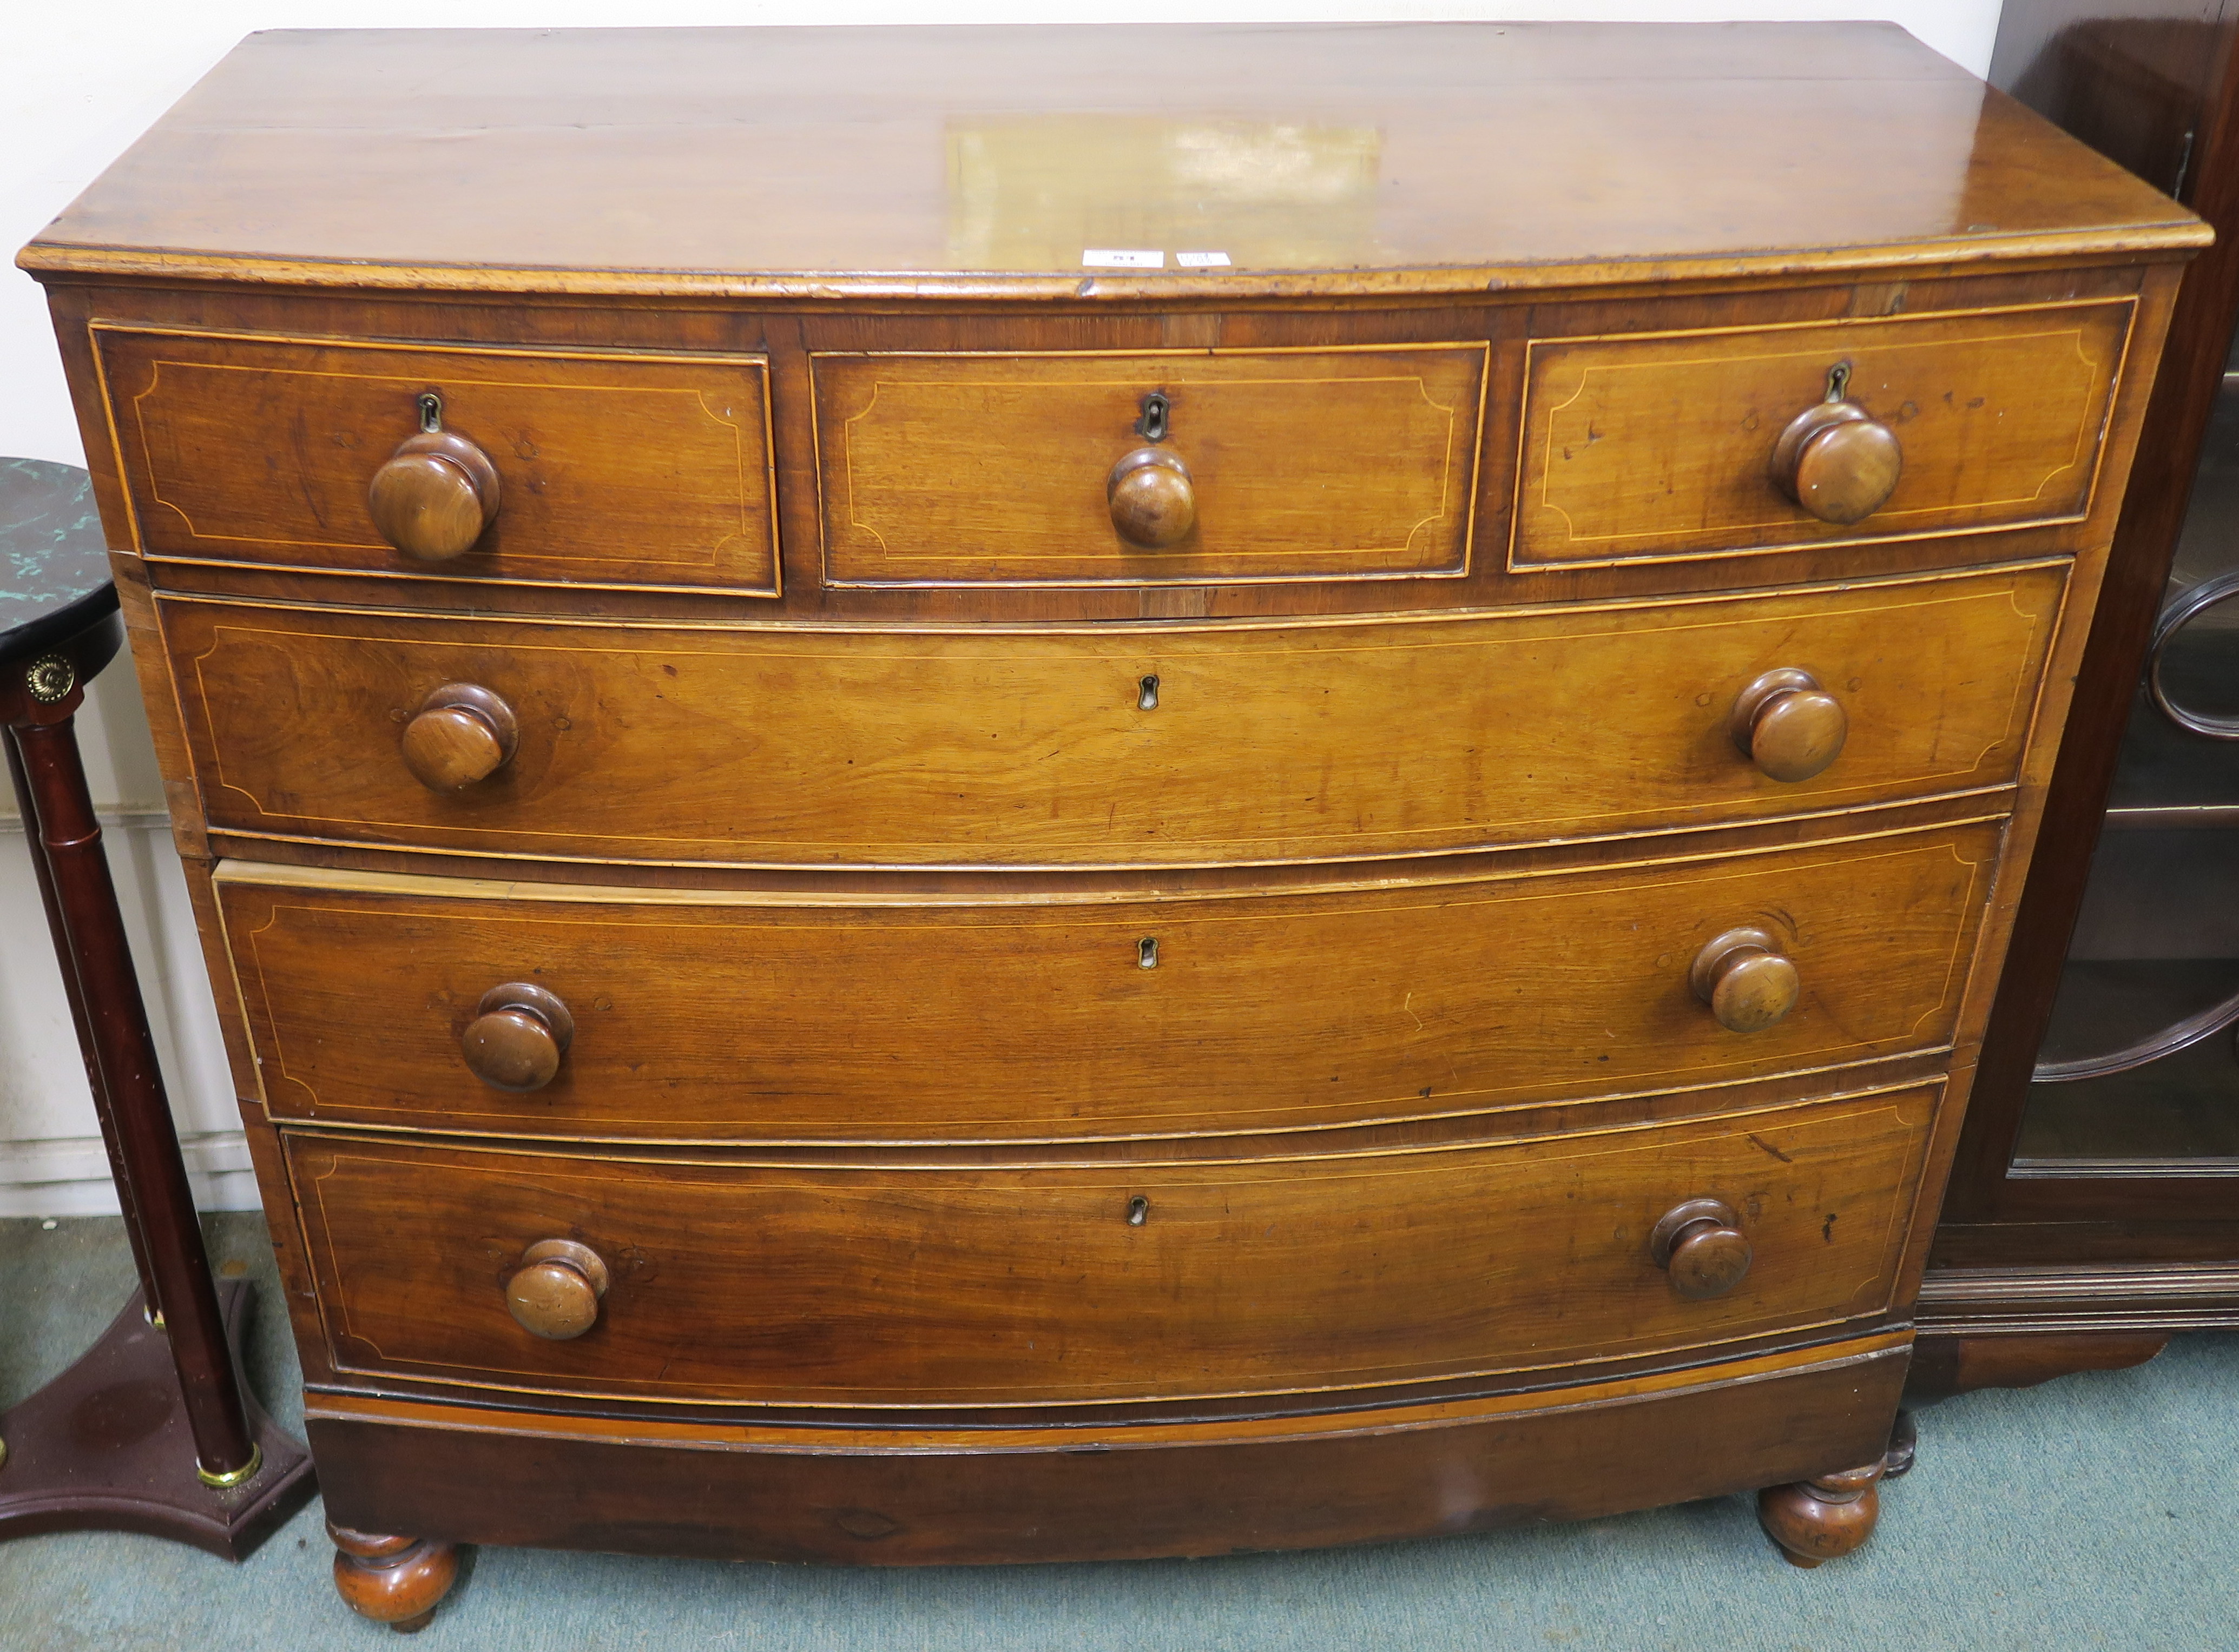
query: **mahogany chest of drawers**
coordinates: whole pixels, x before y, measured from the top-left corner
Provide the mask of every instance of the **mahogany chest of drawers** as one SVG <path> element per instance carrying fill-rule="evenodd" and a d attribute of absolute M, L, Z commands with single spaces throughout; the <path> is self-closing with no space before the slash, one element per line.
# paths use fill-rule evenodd
<path fill-rule="evenodd" d="M 1911 1304 L 2169 303 L 2198 222 L 1889 27 L 1419 27 L 262 34 L 249 39 L 22 256 L 50 289 L 294 1315 L 344 1596 L 375 1617 L 415 1622 L 448 1587 L 459 1541 L 890 1564 L 1193 1554 L 1445 1532 L 1762 1488 L 1767 1529 L 1805 1564 L 1864 1539 L 1908 1360 Z"/>

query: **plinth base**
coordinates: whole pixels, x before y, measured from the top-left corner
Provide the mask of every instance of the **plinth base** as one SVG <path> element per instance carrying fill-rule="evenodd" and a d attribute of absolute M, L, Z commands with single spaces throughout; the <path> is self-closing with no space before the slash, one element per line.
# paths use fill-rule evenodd
<path fill-rule="evenodd" d="M 316 1488 L 309 1451 L 272 1422 L 244 1385 L 244 1404 L 262 1461 L 256 1474 L 239 1487 L 215 1490 L 198 1479 L 196 1453 L 165 1334 L 148 1324 L 137 1290 L 96 1343 L 64 1373 L 0 1417 L 0 1439 L 7 1452 L 0 1465 L 0 1539 L 42 1532 L 76 1529 L 130 1530 L 189 1543 L 230 1561 L 242 1561 L 307 1500 Z M 236 1368 L 252 1290 L 246 1280 L 217 1283 L 228 1343 Z"/>

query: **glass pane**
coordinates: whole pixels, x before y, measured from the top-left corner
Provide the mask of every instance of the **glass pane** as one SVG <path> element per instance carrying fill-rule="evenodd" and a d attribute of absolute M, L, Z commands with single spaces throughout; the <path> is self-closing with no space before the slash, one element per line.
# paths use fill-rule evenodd
<path fill-rule="evenodd" d="M 2040 1080 L 2030 1089 L 2016 1159 L 2148 1162 L 2239 1158 L 2239 827 L 2120 829 L 2110 824 L 2095 857 L 2090 885 L 2039 1061 Z"/>
<path fill-rule="evenodd" d="M 2156 707 L 2142 688 L 2135 704 L 2109 806 L 2117 811 L 2176 806 L 2239 807 L 2239 741 L 2210 740 L 2177 726 Z M 2239 573 L 2239 373 L 2228 372 L 2203 447 L 2202 464 L 2176 556 L 2165 607 L 2213 580 Z M 2166 693 L 2179 706 L 2210 718 L 2239 720 L 2239 594 L 2202 612 L 2172 637 L 2163 652 L 2163 679 Z"/>
<path fill-rule="evenodd" d="M 2239 740 L 2216 739 L 2184 726 L 2158 707 L 2142 682 L 2129 720 L 2103 831 L 2016 1141 L 2015 1162 L 2077 1166 L 2089 1162 L 2200 1166 L 2206 1160 L 2239 1162 Z M 2163 694 L 2184 713 L 2239 728 L 2239 333 L 2234 335 L 2162 611 L 2229 586 L 2231 596 L 2200 608 L 2160 649 Z"/>
<path fill-rule="evenodd" d="M 2035 1084 L 2030 1091 L 2015 1152 L 2016 1164 L 2079 1162 L 2166 1164 L 2174 1162 L 2239 1161 L 2239 1096 L 2236 1096 L 2230 1035 L 2228 1032 L 2142 1068 L 2119 1075 L 2061 1085 Z"/>

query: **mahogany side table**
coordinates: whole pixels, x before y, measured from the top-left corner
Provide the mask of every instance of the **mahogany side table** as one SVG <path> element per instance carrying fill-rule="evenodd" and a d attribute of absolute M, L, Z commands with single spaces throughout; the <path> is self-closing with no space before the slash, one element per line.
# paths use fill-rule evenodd
<path fill-rule="evenodd" d="M 246 1282 L 214 1283 L 72 726 L 87 682 L 116 654 L 123 639 L 117 604 L 86 472 L 58 462 L 0 458 L 0 708 L 7 758 L 137 1271 L 140 1287 L 99 1341 L 66 1372 L 0 1416 L 0 1538 L 70 1529 L 130 1529 L 189 1543 L 240 1561 L 307 1499 L 315 1485 L 308 1453 L 262 1412 L 239 1377 L 239 1343 L 250 1289 Z"/>

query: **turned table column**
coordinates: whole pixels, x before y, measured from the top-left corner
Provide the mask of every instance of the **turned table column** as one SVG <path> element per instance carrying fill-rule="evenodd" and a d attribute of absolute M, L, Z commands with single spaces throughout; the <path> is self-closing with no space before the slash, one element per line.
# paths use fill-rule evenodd
<path fill-rule="evenodd" d="M 238 1559 L 311 1490 L 308 1455 L 244 1398 L 236 1347 L 246 1288 L 214 1284 L 73 727 L 86 682 L 119 651 L 123 631 L 83 471 L 35 461 L 0 460 L 0 534 L 14 566 L 10 591 L 0 598 L 0 716 L 10 771 L 140 1281 L 140 1292 L 93 1350 L 51 1384 L 0 1418 L 0 1536 L 76 1527 L 134 1529 L 190 1542 Z"/>

